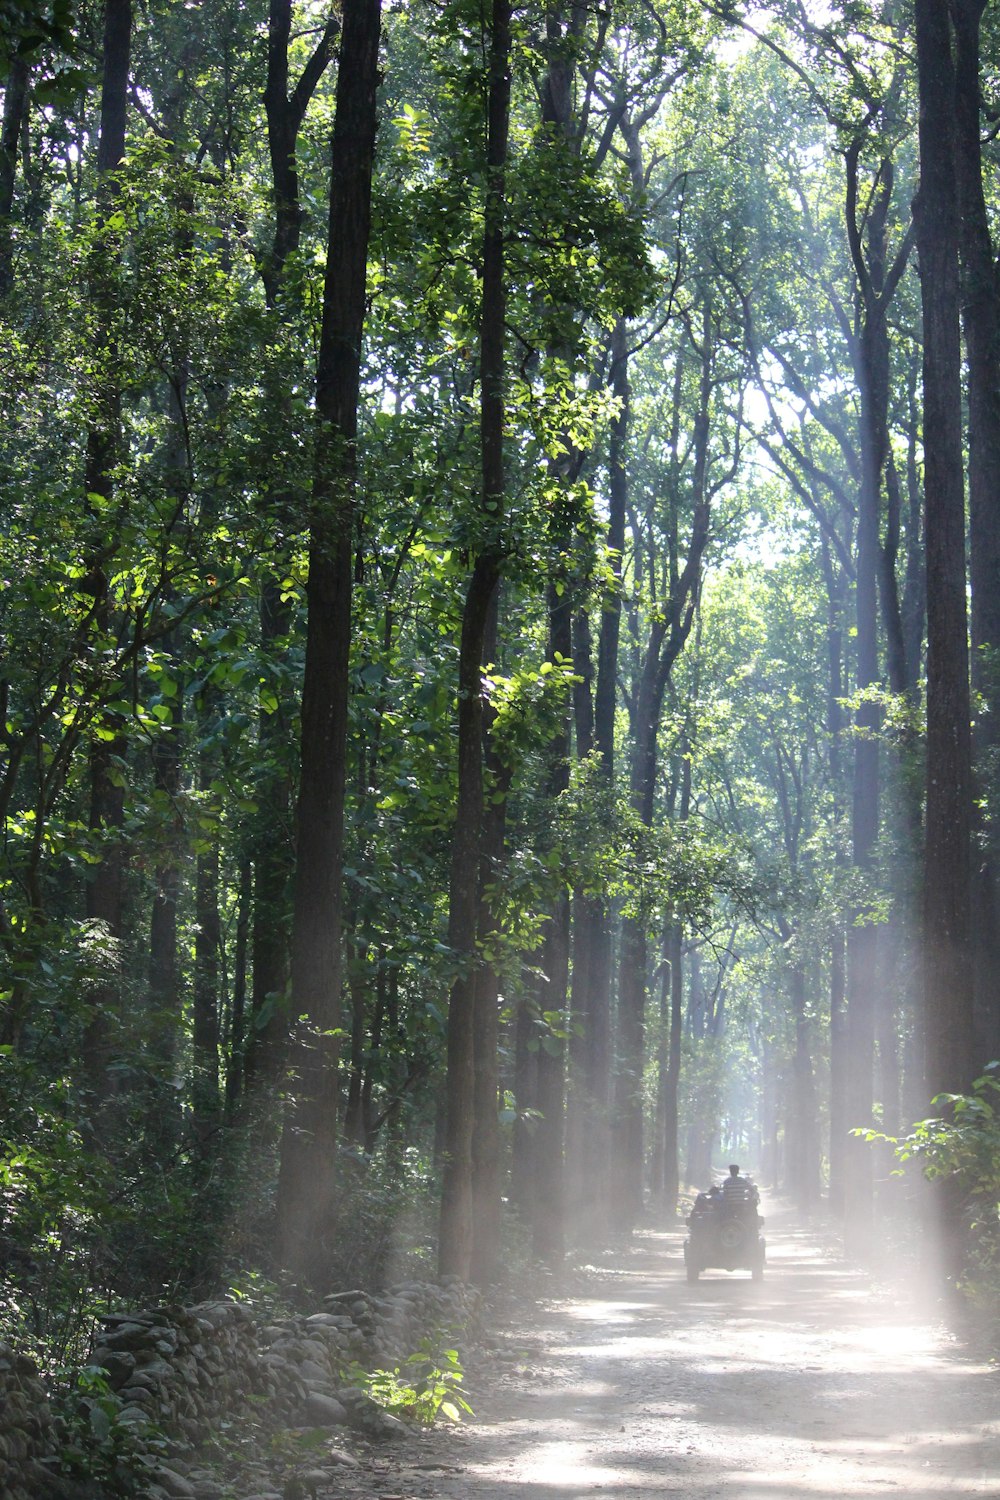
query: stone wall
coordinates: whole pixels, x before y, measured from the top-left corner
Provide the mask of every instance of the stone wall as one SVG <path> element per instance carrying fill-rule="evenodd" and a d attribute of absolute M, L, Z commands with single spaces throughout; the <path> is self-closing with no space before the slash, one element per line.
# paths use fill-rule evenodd
<path fill-rule="evenodd" d="M 225 1423 L 250 1412 L 264 1426 L 351 1426 L 374 1436 L 391 1434 L 400 1425 L 366 1396 L 349 1374 L 352 1367 L 394 1369 L 428 1337 L 440 1348 L 469 1328 L 479 1314 L 478 1295 L 454 1279 L 442 1284 L 409 1282 L 378 1295 L 350 1291 L 326 1299 L 323 1311 L 260 1323 L 245 1305 L 220 1299 L 189 1307 L 173 1306 L 105 1317 L 88 1363 L 103 1370 L 112 1392 L 116 1427 L 127 1430 L 137 1454 L 148 1454 L 148 1496 L 156 1497 L 186 1493 L 174 1487 L 169 1454 L 191 1453 Z M 39 1500 L 53 1488 L 44 1482 L 60 1446 L 59 1423 L 54 1421 L 46 1392 L 31 1361 L 0 1345 L 0 1495 L 6 1500 Z"/>
<path fill-rule="evenodd" d="M 53 1418 L 46 1390 L 32 1361 L 5 1344 L 0 1344 L 0 1495 L 5 1500 L 40 1500 L 47 1486 L 46 1459 L 51 1460 L 56 1446 Z"/>

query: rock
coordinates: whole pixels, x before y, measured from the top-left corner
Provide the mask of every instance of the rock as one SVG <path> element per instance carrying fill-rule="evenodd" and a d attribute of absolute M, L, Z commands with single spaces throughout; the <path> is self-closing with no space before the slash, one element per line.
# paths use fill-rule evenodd
<path fill-rule="evenodd" d="M 345 1450 L 333 1448 L 327 1450 L 326 1462 L 350 1469 L 360 1469 L 361 1465 L 356 1458 Z"/>
<path fill-rule="evenodd" d="M 197 1500 L 222 1500 L 227 1492 L 223 1485 L 214 1479 L 208 1478 L 190 1480 Z"/>
<path fill-rule="evenodd" d="M 303 1487 L 306 1495 L 316 1496 L 318 1490 L 326 1490 L 334 1481 L 334 1470 L 328 1469 L 316 1468 L 300 1472 L 297 1476 Z"/>
<path fill-rule="evenodd" d="M 114 1386 L 126 1383 L 135 1367 L 136 1361 L 134 1355 L 128 1352 L 103 1348 L 96 1348 L 93 1353 L 93 1362 L 104 1370 L 110 1383 Z"/>
<path fill-rule="evenodd" d="M 118 1413 L 117 1422 L 121 1425 L 141 1429 L 148 1428 L 150 1421 L 148 1414 L 140 1407 L 136 1405 L 127 1405 Z"/>
<path fill-rule="evenodd" d="M 162 1383 L 173 1378 L 174 1372 L 171 1366 L 162 1360 L 155 1359 L 147 1363 L 141 1363 L 137 1365 L 128 1383 L 135 1386 L 157 1387 Z"/>
<path fill-rule="evenodd" d="M 125 1323 L 104 1333 L 102 1341 L 103 1345 L 118 1350 L 131 1350 L 148 1346 L 152 1341 L 151 1330 L 147 1325 L 136 1323 Z"/>
<path fill-rule="evenodd" d="M 169 1467 L 162 1465 L 153 1470 L 153 1478 L 166 1492 L 177 1500 L 197 1500 L 196 1491 L 190 1481 Z"/>
<path fill-rule="evenodd" d="M 127 1404 L 137 1404 L 144 1407 L 149 1406 L 155 1403 L 155 1395 L 153 1390 L 146 1386 L 131 1385 L 122 1389 L 119 1394 L 123 1402 Z"/>
<path fill-rule="evenodd" d="M 348 1419 L 348 1413 L 341 1401 L 331 1396 L 315 1391 L 309 1393 L 304 1403 L 303 1409 L 309 1422 L 318 1426 L 333 1426 L 344 1425 Z"/>
<path fill-rule="evenodd" d="M 406 1424 L 399 1418 L 383 1410 L 379 1410 L 376 1416 L 368 1418 L 365 1425 L 365 1430 L 380 1438 L 390 1439 L 408 1436 L 410 1431 Z"/>

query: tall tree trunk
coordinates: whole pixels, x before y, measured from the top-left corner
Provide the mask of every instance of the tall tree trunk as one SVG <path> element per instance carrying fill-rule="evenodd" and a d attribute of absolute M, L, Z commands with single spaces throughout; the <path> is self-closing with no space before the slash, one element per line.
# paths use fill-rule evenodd
<path fill-rule="evenodd" d="M 846 934 L 840 922 L 836 920 L 831 926 L 829 937 L 830 952 L 829 1025 L 830 1047 L 829 1124 L 829 1204 L 832 1212 L 842 1215 L 844 1207 L 844 1158 L 848 1136 L 847 1091 L 848 1057 L 846 1014 Z"/>
<path fill-rule="evenodd" d="M 984 0 L 956 0 L 950 8 L 955 37 L 955 161 L 961 224 L 960 246 L 962 313 L 967 359 L 969 446 L 969 558 L 971 590 L 972 684 L 978 705 L 975 727 L 978 799 L 985 809 L 973 880 L 975 985 L 977 1040 L 983 1058 L 996 1056 L 1000 1046 L 1000 810 L 995 791 L 995 762 L 1000 739 L 1000 400 L 1000 286 L 983 185 L 981 139 L 980 21 L 985 9 Z"/>
<path fill-rule="evenodd" d="M 381 12 L 378 0 L 345 0 L 332 149 L 328 250 L 316 390 L 318 428 L 310 528 L 307 637 L 301 720 L 301 760 L 291 970 L 292 1013 L 299 1018 L 291 1055 L 296 1081 L 283 1129 L 277 1203 L 280 1259 L 294 1274 L 320 1288 L 326 1285 L 336 1216 L 336 1170 L 338 1043 L 342 980 L 342 872 L 358 413 L 375 134 Z"/>
<path fill-rule="evenodd" d="M 181 716 L 183 699 L 179 690 L 169 701 L 170 718 L 153 746 L 153 781 L 155 794 L 162 800 L 163 846 L 155 871 L 149 939 L 149 990 L 148 994 L 150 1054 L 159 1079 L 169 1080 L 175 1062 L 178 1026 L 181 1010 L 177 923 L 181 884 L 180 855 L 176 833 L 177 813 L 176 802 L 181 782 Z"/>
<path fill-rule="evenodd" d="M 856 714 L 852 800 L 852 862 L 864 879 L 872 877 L 879 826 L 879 708 L 870 692 L 879 682 L 878 635 L 878 581 L 880 558 L 880 508 L 883 472 L 887 450 L 888 346 L 883 295 L 885 276 L 884 221 L 889 202 L 885 186 L 875 199 L 872 213 L 878 222 L 869 226 L 867 261 L 863 253 L 856 218 L 858 141 L 848 153 L 848 230 L 858 282 L 860 331 L 854 356 L 860 396 L 861 480 L 858 499 L 856 600 L 856 687 L 862 699 Z M 874 1097 L 875 1026 L 879 935 L 875 916 L 863 906 L 854 911 L 847 942 L 847 1028 L 851 1067 L 847 1076 L 847 1109 L 849 1129 L 871 1126 Z M 870 1147 L 861 1139 L 848 1135 L 844 1161 L 845 1246 L 849 1253 L 864 1255 L 870 1247 L 873 1227 L 873 1182 Z M 883 166 L 891 185 L 891 162 Z"/>
<path fill-rule="evenodd" d="M 513 1127 L 510 1198 L 524 1221 L 529 1224 L 533 1216 L 534 1170 L 534 1112 L 537 1108 L 537 1033 L 535 1023 L 536 1010 L 533 998 L 522 995 L 516 1007 L 514 1023 L 514 1051 L 512 1077 L 512 1088 L 518 1112 Z"/>
<path fill-rule="evenodd" d="M 679 1101 L 682 1051 L 683 1015 L 683 917 L 678 911 L 674 911 L 670 922 L 668 948 L 670 991 L 669 1037 L 664 1095 L 664 1153 L 663 1198 L 664 1206 L 669 1213 L 676 1214 L 680 1186 L 679 1135 Z M 692 765 L 690 755 L 685 754 L 682 763 L 679 820 L 683 826 L 689 818 L 692 786 Z"/>
<path fill-rule="evenodd" d="M 501 1251 L 502 1145 L 499 1111 L 499 978 L 496 965 L 484 956 L 476 971 L 474 999 L 474 1115 L 472 1141 L 473 1246 L 471 1268 L 473 1282 L 480 1287 L 496 1282 Z M 502 873 L 505 853 L 507 797 L 513 772 L 497 758 L 490 736 L 495 713 L 488 707 L 484 719 L 484 762 L 489 775 L 491 795 L 484 809 L 477 926 L 480 944 L 488 947 L 497 934 L 495 887 Z M 499 588 L 490 612 L 483 649 L 485 662 L 496 662 L 498 655 Z"/>
<path fill-rule="evenodd" d="M 595 1109 L 589 1093 L 589 1028 L 594 999 L 592 967 L 592 930 L 600 915 L 596 897 L 578 886 L 572 896 L 570 1012 L 571 1020 L 568 1053 L 566 1139 L 566 1216 L 568 1233 L 576 1240 L 585 1240 L 593 1189 L 585 1166 L 590 1134 L 595 1130 Z M 586 609 L 581 609 L 573 620 L 574 702 L 574 727 L 577 759 L 587 759 L 593 751 L 593 672 L 591 631 Z"/>
<path fill-rule="evenodd" d="M 276 1082 L 282 1067 L 289 1022 L 287 994 L 289 980 L 290 892 L 294 868 L 292 823 L 293 773 L 287 750 L 295 711 L 284 684 L 288 674 L 278 674 L 275 688 L 276 706 L 262 707 L 259 716 L 260 766 L 255 794 L 260 810 L 254 845 L 254 889 L 252 945 L 252 1028 L 246 1058 L 248 1083 L 256 1080 L 265 1087 Z M 268 309 L 281 322 L 293 316 L 287 292 L 287 264 L 299 247 L 302 219 L 296 147 L 307 107 L 331 60 L 340 22 L 339 17 L 327 19 L 318 43 L 292 87 L 288 56 L 292 36 L 293 0 L 269 0 L 267 70 L 264 94 L 274 218 L 271 244 L 260 265 Z M 293 609 L 282 597 L 280 558 L 272 560 L 261 581 L 259 608 L 261 654 L 284 662 L 293 625 Z M 272 405 L 279 428 L 278 449 L 268 457 L 275 488 L 263 501 L 285 530 L 296 531 L 296 506 L 282 479 L 282 450 L 295 421 L 288 390 L 281 386 L 272 393 Z"/>
<path fill-rule="evenodd" d="M 830 931 L 830 992 L 829 1007 L 830 1064 L 829 1109 L 829 1204 L 834 1213 L 844 1214 L 845 1157 L 849 1132 L 846 994 L 846 932 L 841 919 L 834 919 Z M 836 570 L 828 546 L 824 540 L 822 556 L 827 595 L 827 640 L 828 670 L 826 727 L 829 740 L 829 767 L 833 798 L 835 824 L 839 832 L 844 818 L 844 772 L 842 755 L 844 679 L 843 644 L 844 575 Z M 845 862 L 839 837 L 835 858 L 839 868 Z"/>
<path fill-rule="evenodd" d="M 542 1043 L 538 1055 L 538 1106 L 541 1116 L 536 1140 L 533 1230 L 535 1254 L 555 1269 L 561 1264 L 565 1250 L 565 1187 L 563 1171 L 565 1122 L 565 1034 L 569 976 L 570 906 L 567 892 L 561 888 L 550 902 L 542 950 L 539 1002 L 542 1026 Z M 549 659 L 569 661 L 572 656 L 570 595 L 568 581 L 553 579 L 548 584 Z M 570 776 L 570 741 L 568 716 L 564 718 L 548 748 L 550 767 L 547 790 L 549 800 L 554 803 L 568 788 Z"/>
<path fill-rule="evenodd" d="M 617 1031 L 617 1064 L 612 1142 L 613 1160 L 611 1191 L 615 1219 L 620 1225 L 632 1227 L 641 1215 L 643 1199 L 643 1093 L 645 1014 L 648 971 L 647 913 L 641 909 L 623 919 L 619 963 L 619 997 Z M 633 734 L 631 785 L 632 806 L 643 828 L 651 828 L 654 808 L 659 725 L 666 678 L 659 673 L 661 644 L 666 625 L 653 621 L 638 697 Z"/>
<path fill-rule="evenodd" d="M 232 1123 L 240 1104 L 243 1093 L 245 1076 L 248 962 L 252 889 L 252 868 L 249 858 L 244 857 L 240 862 L 238 900 L 233 969 L 232 1001 L 227 1035 L 225 1039 L 226 1062 L 225 1079 L 225 1112 L 227 1123 Z"/>
<path fill-rule="evenodd" d="M 818 1202 L 820 1169 L 818 1132 L 818 1112 L 810 1043 L 810 1031 L 806 1008 L 806 973 L 801 961 L 794 961 L 789 974 L 789 993 L 794 1030 L 793 1053 L 792 1107 L 789 1132 L 788 1161 L 789 1189 L 798 1206 L 807 1211 L 813 1209 Z"/>
<path fill-rule="evenodd" d="M 95 266 L 92 294 L 95 308 L 96 420 L 88 433 L 84 475 L 84 503 L 91 533 L 86 555 L 87 587 L 94 600 L 94 622 L 102 634 L 110 629 L 111 606 L 106 566 L 116 544 L 93 511 L 89 496 L 96 494 L 111 502 L 114 486 L 114 468 L 119 455 L 121 402 L 113 324 L 115 292 L 106 284 L 107 269 Z M 86 895 L 87 918 L 103 923 L 112 938 L 121 938 L 124 858 L 120 835 L 124 820 L 124 792 L 118 767 L 126 749 L 120 732 L 113 741 L 95 739 L 90 746 L 90 826 L 100 837 L 100 860 L 90 869 Z M 114 175 L 124 159 L 125 148 L 132 20 L 131 0 L 105 0 L 101 105 L 97 161 L 99 177 L 99 222 L 104 225 L 113 213 L 117 192 Z M 108 1073 L 110 1014 L 117 1006 L 118 992 L 114 981 L 104 981 L 94 991 L 82 1047 L 84 1075 L 99 1102 L 111 1091 Z"/>
<path fill-rule="evenodd" d="M 220 863 L 218 842 L 213 839 L 197 854 L 195 876 L 195 956 L 192 1006 L 192 1131 L 203 1170 L 208 1163 L 212 1138 L 219 1124 L 221 1102 L 219 1088 L 220 992 L 222 940 L 220 912 Z M 218 769 L 210 747 L 206 745 L 199 752 L 199 790 L 208 797 Z M 208 697 L 202 708 L 211 707 L 212 689 L 207 689 Z"/>
<path fill-rule="evenodd" d="M 475 1026 L 476 954 L 483 819 L 483 717 L 482 686 L 483 650 L 488 618 L 499 581 L 499 555 L 492 549 L 477 559 L 466 595 L 460 652 L 458 724 L 459 764 L 455 830 L 452 845 L 449 917 L 449 944 L 460 967 L 449 996 L 447 1055 L 447 1117 L 439 1247 L 439 1271 L 470 1279 L 474 1244 L 472 1161 L 472 1146 L 475 1118 Z"/>
<path fill-rule="evenodd" d="M 574 1173 L 583 1190 L 571 1210 L 576 1234 L 584 1243 L 604 1243 L 610 1212 L 612 1049 L 613 915 L 606 897 L 585 892 L 574 899 L 573 1010 L 583 1033 L 583 1106 L 588 1128 L 576 1135 L 582 1149 Z M 611 389 L 618 405 L 610 428 L 607 544 L 611 582 L 601 606 L 592 728 L 593 749 L 597 752 L 602 789 L 610 799 L 614 783 L 618 662 L 622 604 L 621 583 L 628 495 L 626 460 L 630 407 L 627 324 L 618 318 L 611 335 Z"/>
<path fill-rule="evenodd" d="M 30 68 L 25 59 L 14 55 L 10 60 L 4 88 L 4 101 L 2 119 L 0 123 L 0 299 L 12 289 L 14 278 L 14 235 L 13 218 L 18 152 L 23 123 L 27 116 L 29 98 Z"/>
<path fill-rule="evenodd" d="M 485 524 L 493 531 L 476 560 L 466 596 L 459 662 L 459 745 L 458 794 L 450 882 L 449 943 L 462 967 L 452 986 L 448 1016 L 447 1129 L 439 1240 L 439 1272 L 468 1279 L 472 1271 L 473 1237 L 472 1143 L 475 1114 L 475 959 L 483 822 L 483 714 L 481 677 L 488 620 L 500 574 L 499 526 L 505 503 L 504 443 L 505 271 L 505 181 L 511 88 L 509 66 L 511 11 L 509 0 L 493 0 L 489 45 L 486 184 L 480 336 L 482 509 Z"/>
<path fill-rule="evenodd" d="M 927 568 L 927 787 L 923 930 L 926 1083 L 929 1094 L 968 1087 L 973 1075 L 970 895 L 971 750 L 966 611 L 965 533 L 959 315 L 958 211 L 954 130 L 955 82 L 947 10 L 935 0 L 915 0 L 919 96 L 920 189 L 916 209 L 924 332 L 923 418 Z"/>

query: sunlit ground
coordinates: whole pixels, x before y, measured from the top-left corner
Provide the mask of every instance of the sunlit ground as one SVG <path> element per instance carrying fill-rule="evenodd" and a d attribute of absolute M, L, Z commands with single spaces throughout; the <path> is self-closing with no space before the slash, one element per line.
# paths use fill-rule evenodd
<path fill-rule="evenodd" d="M 684 1281 L 679 1234 L 650 1234 L 603 1277 L 595 1295 L 554 1304 L 542 1325 L 528 1330 L 514 1373 L 490 1392 L 481 1420 L 463 1440 L 463 1474 L 437 1491 L 474 1500 L 567 1500 L 587 1496 L 687 1496 L 694 1500 L 834 1500 L 838 1497 L 892 1495 L 912 1500 L 943 1496 L 1000 1496 L 1000 1378 L 990 1366 L 964 1357 L 927 1305 L 901 1286 L 876 1284 L 832 1257 L 823 1237 L 769 1222 L 768 1268 L 764 1283 L 753 1284 L 746 1272 L 707 1272 L 696 1286 Z"/>

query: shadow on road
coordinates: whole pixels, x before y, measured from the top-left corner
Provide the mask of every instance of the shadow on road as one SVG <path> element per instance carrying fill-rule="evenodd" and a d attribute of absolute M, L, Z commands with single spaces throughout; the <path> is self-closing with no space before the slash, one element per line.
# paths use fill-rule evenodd
<path fill-rule="evenodd" d="M 576 1496 L 684 1496 L 694 1500 L 848 1500 L 852 1496 L 893 1495 L 918 1500 L 1000 1495 L 1000 1388 L 990 1368 L 963 1357 L 944 1329 L 930 1321 L 905 1288 L 875 1287 L 865 1275 L 835 1259 L 822 1227 L 786 1225 L 768 1224 L 769 1263 L 765 1282 L 754 1284 L 745 1272 L 707 1273 L 696 1285 L 685 1282 L 679 1230 L 644 1231 L 623 1254 L 593 1270 L 583 1293 L 551 1302 L 528 1327 L 509 1329 L 474 1394 L 479 1420 L 451 1443 L 461 1474 L 436 1476 L 430 1493 L 462 1500 L 576 1500 Z"/>

